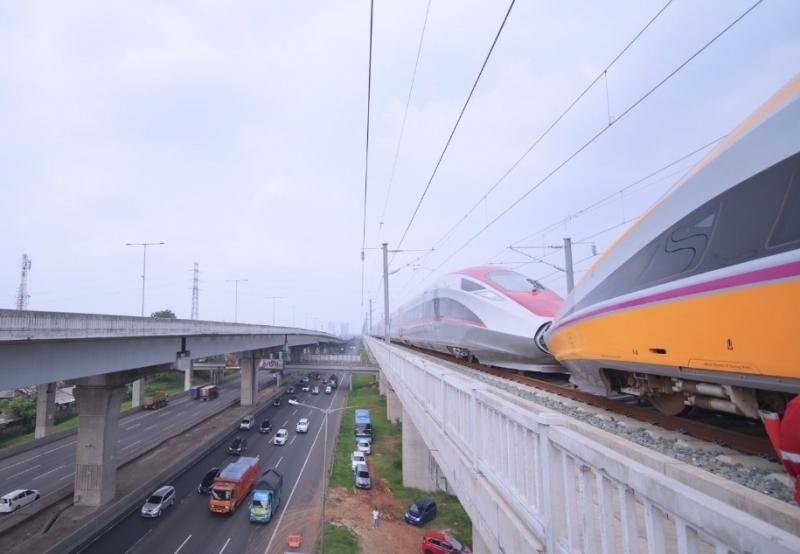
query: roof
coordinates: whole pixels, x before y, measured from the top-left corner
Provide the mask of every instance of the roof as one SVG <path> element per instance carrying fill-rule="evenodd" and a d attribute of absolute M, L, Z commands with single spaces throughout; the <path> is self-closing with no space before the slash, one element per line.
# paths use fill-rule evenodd
<path fill-rule="evenodd" d="M 4 498 L 16 496 L 18 494 L 27 490 L 29 489 L 17 489 L 6 494 L 1 497 L 0 498 Z"/>
<path fill-rule="evenodd" d="M 163 496 L 169 492 L 169 491 L 174 489 L 175 488 L 169 485 L 164 485 L 157 489 L 153 494 L 156 495 Z"/>
<path fill-rule="evenodd" d="M 241 479 L 250 468 L 258 464 L 258 458 L 250 457 L 240 457 L 238 460 L 225 467 L 221 472 L 219 476 L 220 479 L 236 481 Z"/>

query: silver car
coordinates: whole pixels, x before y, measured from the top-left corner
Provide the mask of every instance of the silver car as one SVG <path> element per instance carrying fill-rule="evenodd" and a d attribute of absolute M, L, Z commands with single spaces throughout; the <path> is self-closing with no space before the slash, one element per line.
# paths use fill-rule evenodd
<path fill-rule="evenodd" d="M 150 496 L 142 507 L 141 512 L 141 516 L 149 518 L 160 517 L 165 509 L 174 504 L 176 499 L 175 488 L 167 485 L 159 488 Z"/>
<path fill-rule="evenodd" d="M 356 466 L 354 478 L 355 478 L 355 487 L 363 489 L 371 489 L 371 478 L 368 467 L 365 463 L 361 463 Z"/>

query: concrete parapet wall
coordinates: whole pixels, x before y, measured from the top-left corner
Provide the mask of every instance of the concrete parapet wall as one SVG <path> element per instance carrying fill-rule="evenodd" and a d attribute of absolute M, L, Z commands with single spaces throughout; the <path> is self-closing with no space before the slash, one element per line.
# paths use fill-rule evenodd
<path fill-rule="evenodd" d="M 371 339 L 366 342 L 436 460 L 490 552 L 695 552 L 800 553 L 800 513 L 799 509 L 652 451 L 494 388 L 420 355 Z"/>

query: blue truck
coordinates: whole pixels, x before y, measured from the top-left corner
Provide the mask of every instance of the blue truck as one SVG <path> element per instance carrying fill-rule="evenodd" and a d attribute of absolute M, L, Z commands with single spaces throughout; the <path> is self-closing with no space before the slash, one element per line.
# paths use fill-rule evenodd
<path fill-rule="evenodd" d="M 278 509 L 281 497 L 282 481 L 282 475 L 273 469 L 270 469 L 265 472 L 253 488 L 252 499 L 249 509 L 249 518 L 250 522 L 261 523 L 265 524 L 269 522 Z"/>
<path fill-rule="evenodd" d="M 371 442 L 373 438 L 373 431 L 369 411 L 365 409 L 357 409 L 355 412 L 355 436 L 359 439 L 365 439 Z"/>

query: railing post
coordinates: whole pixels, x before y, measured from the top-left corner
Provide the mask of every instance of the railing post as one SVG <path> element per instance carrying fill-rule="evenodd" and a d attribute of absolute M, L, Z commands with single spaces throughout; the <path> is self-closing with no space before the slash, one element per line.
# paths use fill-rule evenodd
<path fill-rule="evenodd" d="M 478 419 L 477 415 L 478 405 L 476 394 L 479 389 L 476 387 L 471 387 L 470 392 L 470 408 L 469 421 L 471 436 L 471 445 L 472 452 L 471 454 L 473 470 L 477 473 L 481 473 L 480 467 L 479 452 L 478 444 L 480 439 L 478 431 Z"/>
<path fill-rule="evenodd" d="M 539 423 L 538 428 L 541 479 L 542 487 L 540 493 L 540 504 L 542 508 L 543 524 L 545 531 L 546 552 L 556 552 L 555 545 L 556 540 L 554 516 L 556 497 L 553 493 L 552 481 L 553 475 L 551 466 L 552 448 L 549 436 L 551 426 L 558 424 L 563 420 L 560 414 L 545 413 L 538 416 Z"/>

